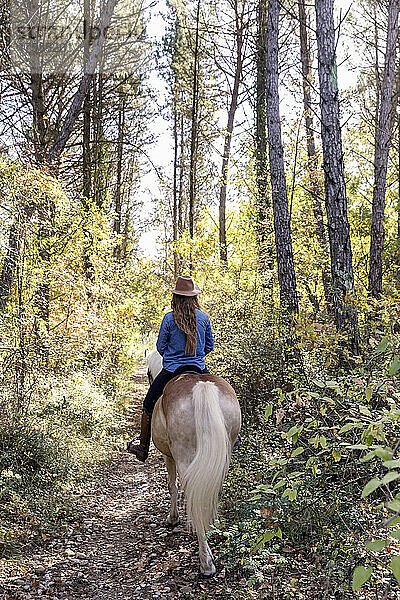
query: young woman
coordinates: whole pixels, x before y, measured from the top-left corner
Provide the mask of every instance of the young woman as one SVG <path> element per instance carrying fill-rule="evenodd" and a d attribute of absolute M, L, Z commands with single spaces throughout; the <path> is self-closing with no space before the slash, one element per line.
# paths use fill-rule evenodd
<path fill-rule="evenodd" d="M 163 359 L 163 368 L 153 381 L 144 400 L 141 425 L 140 442 L 137 446 L 132 442 L 128 443 L 127 450 L 143 462 L 148 458 L 151 430 L 151 418 L 155 404 L 162 394 L 165 386 L 172 378 L 188 370 L 202 374 L 210 372 L 205 367 L 205 356 L 214 349 L 214 345 L 210 319 L 200 308 L 197 297 L 201 292 L 190 276 L 181 276 L 177 279 L 171 302 L 172 311 L 167 313 L 162 321 L 156 346 Z"/>

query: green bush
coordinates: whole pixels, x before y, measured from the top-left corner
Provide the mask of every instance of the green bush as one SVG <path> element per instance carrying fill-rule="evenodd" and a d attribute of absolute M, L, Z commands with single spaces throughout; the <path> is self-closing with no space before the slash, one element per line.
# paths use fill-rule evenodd
<path fill-rule="evenodd" d="M 54 486 L 56 482 L 66 475 L 70 468 L 70 463 L 66 450 L 55 437 L 28 420 L 27 422 L 17 422 L 3 425 L 0 429 L 0 485 L 3 490 L 8 488 L 16 490 L 39 485 L 42 487 Z"/>

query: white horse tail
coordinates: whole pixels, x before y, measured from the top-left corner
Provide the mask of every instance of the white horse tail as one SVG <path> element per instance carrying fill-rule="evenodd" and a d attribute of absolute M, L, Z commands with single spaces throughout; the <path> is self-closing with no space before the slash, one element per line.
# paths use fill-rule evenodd
<path fill-rule="evenodd" d="M 182 481 L 185 492 L 187 507 L 187 517 L 197 534 L 203 536 L 216 517 L 219 493 L 229 466 L 231 447 L 219 401 L 219 395 L 218 388 L 211 382 L 198 382 L 193 389 L 194 422 L 196 431 L 196 453 L 186 472 L 182 474 Z"/>

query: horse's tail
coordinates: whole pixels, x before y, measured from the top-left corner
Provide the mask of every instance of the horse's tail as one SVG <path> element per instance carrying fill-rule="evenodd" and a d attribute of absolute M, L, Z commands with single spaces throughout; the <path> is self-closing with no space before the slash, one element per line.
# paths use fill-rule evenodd
<path fill-rule="evenodd" d="M 198 382 L 193 389 L 194 421 L 196 433 L 196 453 L 186 472 L 181 475 L 186 498 L 188 520 L 199 535 L 204 535 L 216 517 L 219 493 L 229 466 L 231 447 L 219 401 L 219 395 L 218 388 L 211 382 Z"/>

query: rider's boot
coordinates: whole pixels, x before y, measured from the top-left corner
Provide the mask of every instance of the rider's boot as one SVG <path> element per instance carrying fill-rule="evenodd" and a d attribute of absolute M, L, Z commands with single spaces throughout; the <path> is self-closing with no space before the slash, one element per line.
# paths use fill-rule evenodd
<path fill-rule="evenodd" d="M 127 451 L 134 454 L 140 461 L 145 462 L 148 456 L 150 442 L 151 432 L 151 416 L 148 415 L 145 410 L 143 410 L 141 422 L 140 443 L 134 446 L 133 441 L 127 443 Z"/>

